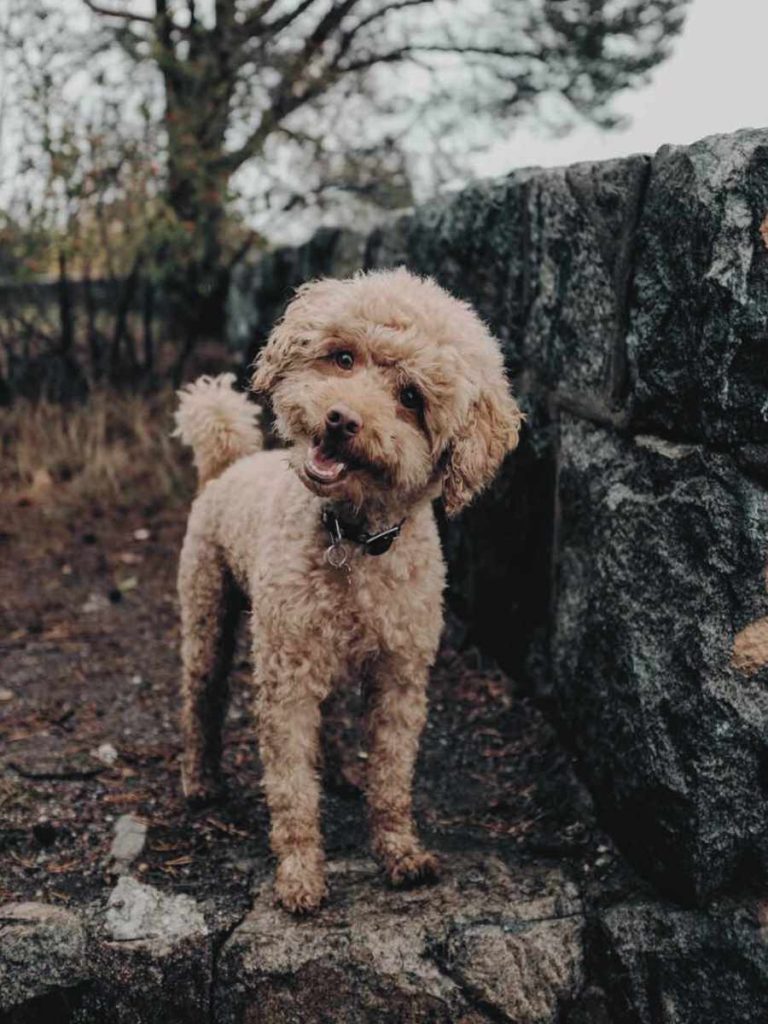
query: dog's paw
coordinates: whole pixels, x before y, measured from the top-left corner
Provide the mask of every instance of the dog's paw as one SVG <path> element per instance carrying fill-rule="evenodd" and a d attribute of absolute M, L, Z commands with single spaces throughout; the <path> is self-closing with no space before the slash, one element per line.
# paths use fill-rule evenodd
<path fill-rule="evenodd" d="M 324 872 L 315 863 L 309 864 L 300 857 L 289 856 L 278 865 L 275 883 L 275 892 L 276 902 L 292 913 L 300 915 L 312 914 L 318 910 L 327 895 L 327 889 Z"/>
<path fill-rule="evenodd" d="M 429 852 L 418 849 L 413 849 L 395 857 L 391 856 L 386 858 L 384 862 L 384 870 L 390 884 L 395 887 L 402 888 L 434 883 L 440 877 L 440 862 L 437 856 Z"/>
<path fill-rule="evenodd" d="M 226 785 L 221 778 L 207 778 L 191 780 L 183 773 L 182 778 L 182 788 L 186 804 L 190 810 L 201 809 L 225 802 L 227 795 Z"/>

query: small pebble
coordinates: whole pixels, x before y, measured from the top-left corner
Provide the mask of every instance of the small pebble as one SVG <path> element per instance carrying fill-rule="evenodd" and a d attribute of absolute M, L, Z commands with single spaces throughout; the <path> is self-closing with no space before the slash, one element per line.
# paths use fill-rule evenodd
<path fill-rule="evenodd" d="M 0 703 L 5 703 L 10 701 L 14 699 L 15 694 L 11 690 L 4 688 L 0 688 Z"/>
<path fill-rule="evenodd" d="M 103 594 L 92 592 L 82 606 L 82 612 L 87 614 L 99 612 L 109 607 L 109 601 Z"/>
<path fill-rule="evenodd" d="M 103 743 L 94 751 L 92 751 L 92 756 L 104 764 L 110 766 L 116 762 L 118 757 L 118 753 L 115 747 L 109 743 Z"/>
<path fill-rule="evenodd" d="M 109 860 L 112 871 L 116 874 L 121 874 L 127 871 L 130 865 L 142 852 L 146 843 L 147 831 L 147 823 L 130 814 L 124 814 L 119 817 L 115 826 L 115 835 L 110 849 Z"/>
<path fill-rule="evenodd" d="M 149 530 L 146 528 L 137 528 L 133 533 L 133 538 L 138 541 L 145 541 L 149 539 L 151 535 Z"/>
<path fill-rule="evenodd" d="M 118 560 L 123 564 L 129 566 L 135 566 L 143 562 L 143 556 L 132 552 L 121 552 L 118 556 Z"/>

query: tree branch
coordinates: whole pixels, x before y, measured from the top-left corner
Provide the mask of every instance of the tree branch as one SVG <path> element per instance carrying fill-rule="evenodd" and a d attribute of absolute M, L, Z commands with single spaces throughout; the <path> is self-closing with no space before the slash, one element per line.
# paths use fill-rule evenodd
<path fill-rule="evenodd" d="M 304 57 L 310 56 L 320 48 L 340 25 L 344 19 L 361 0 L 341 0 L 332 5 L 330 9 L 317 25 L 306 41 Z"/>
<path fill-rule="evenodd" d="M 434 3 L 434 0 L 394 0 L 377 10 L 364 17 L 349 29 L 341 35 L 338 50 L 333 63 L 338 66 L 339 62 L 349 50 L 356 36 L 363 30 L 376 21 L 393 13 L 407 8 Z"/>
<path fill-rule="evenodd" d="M 358 59 L 347 64 L 338 66 L 339 75 L 363 71 L 382 63 L 394 63 L 407 58 L 418 51 L 418 47 L 406 45 L 384 53 L 371 55 L 367 57 Z"/>
<path fill-rule="evenodd" d="M 231 172 L 237 169 L 248 159 L 260 150 L 269 135 L 281 121 L 300 106 L 322 94 L 337 77 L 333 68 L 326 68 L 325 77 L 316 76 L 308 84 L 305 74 L 312 58 L 339 27 L 346 16 L 359 4 L 361 0 L 337 0 L 320 20 L 306 39 L 304 45 L 293 60 L 287 66 L 278 85 L 272 92 L 268 107 L 264 112 L 256 128 L 240 148 L 225 155 L 219 163 L 220 168 Z M 301 7 L 307 0 L 300 0 Z"/>
<path fill-rule="evenodd" d="M 215 18 L 215 30 L 221 32 L 222 30 L 226 32 L 236 24 L 235 19 L 236 5 L 234 0 L 215 0 L 214 8 Z"/>
<path fill-rule="evenodd" d="M 157 21 L 157 32 L 158 38 L 164 50 L 169 57 L 174 57 L 172 33 L 174 26 L 171 12 L 168 9 L 167 0 L 155 0 L 156 14 L 153 22 Z M 160 67 L 164 73 L 169 69 Z"/>
<path fill-rule="evenodd" d="M 376 11 L 364 17 L 355 25 L 350 30 L 344 34 L 343 39 L 350 39 L 360 31 L 372 23 L 396 11 L 411 7 L 420 6 L 426 4 L 434 4 L 435 0 L 395 0 Z"/>
<path fill-rule="evenodd" d="M 422 44 L 408 44 L 384 53 L 374 54 L 337 67 L 340 74 L 363 71 L 380 63 L 393 63 L 419 53 L 437 53 L 465 55 L 497 56 L 512 60 L 526 58 L 540 60 L 546 58 L 547 52 L 543 50 L 534 52 L 530 50 L 516 51 L 498 47 Z"/>
<path fill-rule="evenodd" d="M 91 12 L 102 16 L 120 18 L 126 20 L 140 21 L 152 24 L 154 19 L 151 15 L 137 14 L 129 11 L 104 7 L 92 0 L 83 0 L 84 4 Z"/>
<path fill-rule="evenodd" d="M 258 34 L 264 22 L 264 19 L 276 5 L 279 0 L 262 0 L 255 8 L 245 15 L 239 27 L 243 34 L 246 38 Z"/>
<path fill-rule="evenodd" d="M 263 26 L 264 30 L 268 35 L 273 36 L 277 34 L 296 20 L 312 6 L 318 0 L 302 0 L 295 8 L 270 22 L 265 22 Z"/>
<path fill-rule="evenodd" d="M 439 53 L 466 55 L 494 56 L 509 59 L 542 59 L 545 55 L 544 51 L 519 51 L 496 46 L 481 46 L 452 44 L 405 44 L 387 51 L 372 54 L 341 64 L 341 59 L 349 46 L 349 41 L 362 26 L 393 10 L 430 2 L 432 0 L 394 0 L 378 11 L 365 17 L 340 38 L 341 47 L 326 65 L 322 73 L 309 78 L 306 73 L 310 60 L 339 27 L 344 19 L 361 0 L 344 0 L 334 4 L 307 38 L 304 47 L 286 69 L 255 129 L 240 147 L 223 156 L 219 162 L 220 169 L 233 172 L 249 159 L 260 151 L 270 134 L 295 110 L 327 91 L 345 75 L 367 70 L 377 65 L 397 63 L 420 54 Z M 301 0 L 300 6 L 309 6 L 309 0 Z"/>
<path fill-rule="evenodd" d="M 258 153 L 271 133 L 277 128 L 282 120 L 305 103 L 321 94 L 327 87 L 326 83 L 318 84 L 300 95 L 283 94 L 279 102 L 274 100 L 263 113 L 256 128 L 240 148 L 224 155 L 218 163 L 218 168 L 231 174 L 250 158 Z"/>
<path fill-rule="evenodd" d="M 414 45 L 412 49 L 422 52 L 445 53 L 464 55 L 498 56 L 510 59 L 519 59 L 524 58 L 543 59 L 550 50 L 543 48 L 536 50 L 511 50 L 503 47 L 448 44 L 442 45 L 430 44 Z"/>
<path fill-rule="evenodd" d="M 261 1 L 254 10 L 250 14 L 246 16 L 246 21 L 251 18 L 262 20 L 277 4 L 278 0 L 261 0 Z"/>

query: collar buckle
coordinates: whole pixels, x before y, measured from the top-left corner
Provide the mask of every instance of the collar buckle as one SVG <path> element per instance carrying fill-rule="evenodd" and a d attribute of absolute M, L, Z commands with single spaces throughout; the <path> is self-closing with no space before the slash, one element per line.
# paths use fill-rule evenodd
<path fill-rule="evenodd" d="M 391 528 L 371 536 L 367 536 L 362 542 L 364 546 L 366 554 L 374 556 L 382 555 L 388 551 L 399 534 L 402 526 L 402 522 Z"/>
<path fill-rule="evenodd" d="M 328 551 L 337 550 L 342 547 L 344 539 L 361 545 L 366 555 L 379 556 L 386 553 L 400 533 L 405 519 L 391 528 L 372 534 L 343 523 L 331 508 L 325 508 L 322 514 L 322 521 L 329 535 L 331 543 Z"/>

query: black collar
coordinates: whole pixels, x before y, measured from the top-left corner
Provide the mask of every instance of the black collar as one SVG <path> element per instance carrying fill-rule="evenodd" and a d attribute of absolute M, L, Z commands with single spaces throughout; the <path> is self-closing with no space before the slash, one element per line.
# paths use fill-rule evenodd
<path fill-rule="evenodd" d="M 322 522 L 328 532 L 332 547 L 337 546 L 344 539 L 361 545 L 364 549 L 364 553 L 375 556 L 381 555 L 387 552 L 394 541 L 399 535 L 405 519 L 401 520 L 398 524 L 386 530 L 371 534 L 354 524 L 348 523 L 340 519 L 331 507 L 326 507 L 322 514 Z"/>

